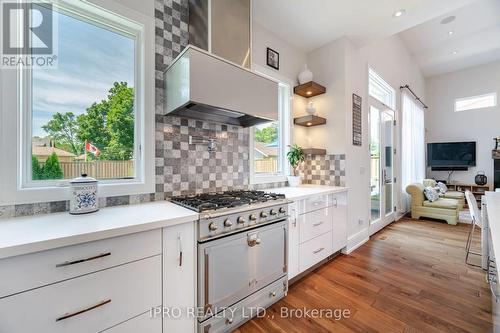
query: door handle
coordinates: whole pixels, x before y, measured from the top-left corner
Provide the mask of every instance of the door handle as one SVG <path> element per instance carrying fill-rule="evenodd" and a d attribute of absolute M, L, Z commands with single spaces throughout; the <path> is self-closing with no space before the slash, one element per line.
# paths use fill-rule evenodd
<path fill-rule="evenodd" d="M 313 254 L 316 254 L 324 250 L 324 247 L 322 247 L 318 249 L 314 251 L 313 250 Z"/>
<path fill-rule="evenodd" d="M 56 318 L 56 322 L 60 321 L 79 315 L 92 310 L 100 307 L 111 302 L 111 299 L 107 299 L 87 308 L 71 313 L 66 314 L 60 317 Z"/>
<path fill-rule="evenodd" d="M 313 223 L 313 227 L 316 227 L 321 225 L 325 222 L 322 221 L 314 224 Z"/>
<path fill-rule="evenodd" d="M 98 255 L 87 258 L 70 261 L 66 261 L 62 263 L 58 264 L 56 264 L 56 267 L 63 267 L 81 263 L 109 256 L 111 255 L 111 252 L 105 252 L 107 253 L 102 253 Z"/>

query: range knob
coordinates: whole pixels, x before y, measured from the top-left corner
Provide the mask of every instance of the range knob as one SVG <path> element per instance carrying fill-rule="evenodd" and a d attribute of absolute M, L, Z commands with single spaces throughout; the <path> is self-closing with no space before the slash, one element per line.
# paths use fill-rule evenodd
<path fill-rule="evenodd" d="M 270 214 L 273 215 L 277 215 L 277 211 L 273 209 L 271 209 Z"/>
<path fill-rule="evenodd" d="M 257 220 L 257 216 L 253 214 L 252 213 L 249 217 L 250 221 L 256 221 Z"/>
<path fill-rule="evenodd" d="M 209 230 L 214 231 L 216 231 L 218 228 L 217 224 L 213 222 L 209 224 Z"/>
<path fill-rule="evenodd" d="M 230 221 L 232 220 L 226 219 L 224 222 L 224 226 L 226 227 L 230 227 L 234 224 Z"/>
<path fill-rule="evenodd" d="M 246 222 L 244 218 L 241 216 L 240 215 L 237 219 L 237 223 L 240 224 L 242 224 Z"/>
<path fill-rule="evenodd" d="M 280 213 L 286 213 L 286 209 L 283 207 L 282 206 L 279 210 Z"/>
<path fill-rule="evenodd" d="M 263 210 L 260 214 L 261 217 L 263 218 L 267 218 L 268 216 L 269 215 L 265 212 Z"/>

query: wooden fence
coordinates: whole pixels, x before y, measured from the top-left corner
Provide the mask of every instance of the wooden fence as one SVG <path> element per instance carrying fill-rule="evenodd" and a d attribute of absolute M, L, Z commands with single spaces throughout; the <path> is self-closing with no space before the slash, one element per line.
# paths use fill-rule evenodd
<path fill-rule="evenodd" d="M 270 173 L 277 172 L 277 159 L 258 159 L 260 160 L 255 160 L 255 165 L 254 163 L 255 169 L 255 173 Z"/>
<path fill-rule="evenodd" d="M 81 174 L 86 173 L 87 175 L 97 179 L 121 179 L 134 177 L 134 170 L 133 168 L 134 164 L 132 160 L 126 161 L 112 161 L 105 160 L 101 161 L 81 162 L 80 161 L 68 162 L 60 162 L 60 165 L 63 171 L 64 179 L 72 179 L 81 176 Z M 40 164 L 43 166 L 44 162 Z"/>

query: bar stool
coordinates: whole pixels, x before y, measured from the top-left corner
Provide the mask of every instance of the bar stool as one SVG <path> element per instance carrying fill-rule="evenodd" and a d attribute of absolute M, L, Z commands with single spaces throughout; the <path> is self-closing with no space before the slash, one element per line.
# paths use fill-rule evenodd
<path fill-rule="evenodd" d="M 477 203 L 476 199 L 472 193 L 472 192 L 467 190 L 465 193 L 465 196 L 469 209 L 472 220 L 466 244 L 466 255 L 465 260 L 466 264 L 477 267 L 482 267 L 479 265 L 472 264 L 468 262 L 469 255 L 481 255 L 481 253 L 471 251 L 471 246 L 476 225 L 481 228 L 482 224 L 481 215 Z"/>

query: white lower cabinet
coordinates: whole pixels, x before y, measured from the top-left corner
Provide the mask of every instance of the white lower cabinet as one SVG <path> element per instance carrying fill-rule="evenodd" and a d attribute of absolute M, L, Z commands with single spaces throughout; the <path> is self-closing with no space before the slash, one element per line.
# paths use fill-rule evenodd
<path fill-rule="evenodd" d="M 347 194 L 345 191 L 344 193 L 333 194 L 333 206 L 331 210 L 332 218 L 332 248 L 333 252 L 339 251 L 344 248 L 347 244 Z"/>
<path fill-rule="evenodd" d="M 147 311 L 152 307 L 161 306 L 161 255 L 155 256 L 64 281 L 58 283 L 24 292 L 16 295 L 0 299 L 0 332 L 18 333 L 33 332 L 48 332 L 52 333 L 63 332 L 79 333 L 98 332 L 128 320 Z"/>
<path fill-rule="evenodd" d="M 289 216 L 288 241 L 288 277 L 291 279 L 299 273 L 299 236 L 300 238 L 299 231 L 298 211 L 295 202 L 289 205 Z"/>
<path fill-rule="evenodd" d="M 290 205 L 290 218 L 288 251 L 289 259 L 288 275 L 290 279 L 303 272 L 329 256 L 345 247 L 347 243 L 347 192 L 341 192 L 325 195 L 317 195 L 297 201 Z"/>
<path fill-rule="evenodd" d="M 142 314 L 127 321 L 110 328 L 101 332 L 105 333 L 162 333 L 162 321 L 161 317 L 152 318 L 150 310 Z"/>
<path fill-rule="evenodd" d="M 163 308 L 164 312 L 163 319 L 163 332 L 195 332 L 196 326 L 196 319 L 189 310 L 195 308 L 196 300 L 196 261 L 195 222 L 190 222 L 163 229 Z"/>

